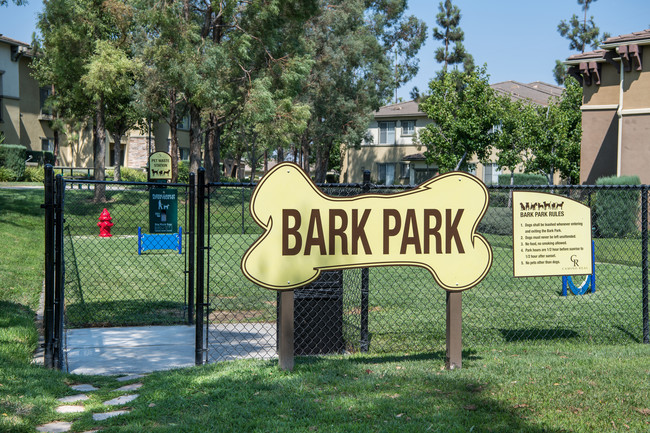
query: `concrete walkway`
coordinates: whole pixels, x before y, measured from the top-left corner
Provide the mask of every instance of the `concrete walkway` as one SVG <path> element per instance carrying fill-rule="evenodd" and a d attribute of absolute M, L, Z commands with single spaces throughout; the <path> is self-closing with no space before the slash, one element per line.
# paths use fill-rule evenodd
<path fill-rule="evenodd" d="M 66 330 L 66 345 L 65 358 L 68 372 L 76 374 L 97 374 L 101 375 L 138 374 L 195 365 L 195 328 L 191 326 L 153 326 L 147 327 L 99 328 L 70 329 Z"/>
<path fill-rule="evenodd" d="M 139 374 L 155 371 L 195 366 L 195 326 L 143 326 L 137 327 L 66 329 L 66 339 L 65 362 L 68 372 L 76 374 L 106 375 Z M 231 360 L 246 358 L 268 359 L 275 356 L 276 342 L 276 327 L 274 323 L 250 323 L 214 325 L 206 328 L 205 332 L 209 332 L 210 350 L 208 360 L 213 361 Z"/>

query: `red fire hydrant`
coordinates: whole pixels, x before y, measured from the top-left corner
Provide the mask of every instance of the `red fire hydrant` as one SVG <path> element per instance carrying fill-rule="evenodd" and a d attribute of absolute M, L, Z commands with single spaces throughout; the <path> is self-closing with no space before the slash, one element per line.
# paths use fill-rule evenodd
<path fill-rule="evenodd" d="M 99 237 L 111 237 L 112 235 L 110 232 L 111 227 L 115 224 L 112 223 L 112 218 L 110 214 L 106 208 L 104 208 L 99 217 L 99 221 L 96 225 L 100 227 L 100 232 Z"/>

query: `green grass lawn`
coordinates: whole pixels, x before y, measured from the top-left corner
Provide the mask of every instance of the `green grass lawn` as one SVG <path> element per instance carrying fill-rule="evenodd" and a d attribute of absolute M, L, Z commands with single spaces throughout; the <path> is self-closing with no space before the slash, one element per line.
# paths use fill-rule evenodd
<path fill-rule="evenodd" d="M 393 432 L 650 432 L 650 345 L 636 344 L 638 332 L 629 337 L 617 326 L 626 326 L 627 309 L 638 310 L 639 296 L 626 296 L 627 291 L 639 289 L 638 265 L 598 262 L 598 288 L 595 295 L 561 298 L 557 278 L 509 280 L 507 239 L 490 239 L 504 264 L 495 266 L 482 285 L 463 294 L 465 347 L 462 370 L 444 371 L 444 347 L 438 338 L 443 316 L 444 292 L 432 286 L 425 273 L 409 268 L 371 269 L 371 279 L 392 281 L 384 289 L 371 292 L 371 327 L 396 321 L 395 332 L 417 320 L 419 327 L 431 322 L 432 341 L 419 341 L 407 332 L 403 349 L 393 352 L 297 358 L 294 372 L 281 372 L 276 361 L 237 361 L 151 374 L 144 379 L 139 398 L 126 405 L 132 413 L 99 423 L 91 420 L 91 413 L 106 411 L 102 402 L 121 394 L 113 391 L 123 384 L 111 377 L 75 376 L 45 369 L 30 363 L 38 339 L 34 318 L 43 281 L 43 236 L 42 191 L 0 189 L 0 346 L 0 432 L 33 432 L 37 425 L 57 420 L 74 421 L 72 431 L 80 432 L 100 427 L 103 432 L 261 432 L 364 431 Z M 241 252 L 234 234 L 211 239 L 211 254 L 219 253 L 210 271 L 231 284 L 210 293 L 226 307 L 260 308 L 254 287 L 236 285 L 240 278 L 233 264 Z M 124 253 L 111 266 L 133 285 L 129 296 L 146 295 L 136 288 L 159 274 L 162 263 L 176 256 L 155 253 L 145 258 L 157 272 L 144 277 L 124 271 L 139 259 Z M 116 237 L 114 243 L 80 237 L 75 241 L 77 266 L 92 266 L 92 252 L 111 253 L 110 245 L 120 246 L 117 251 L 133 251 L 132 238 Z M 67 384 L 90 383 L 102 388 L 83 403 L 84 414 L 56 414 L 57 398 L 75 393 Z M 103 297 L 84 297 L 84 302 L 119 302 L 107 293 L 118 292 L 107 283 Z M 602 333 L 611 332 L 627 344 L 599 344 Z M 549 338 L 548 330 L 564 329 L 564 322 L 575 325 L 562 336 Z M 490 344 L 472 341 L 475 331 L 493 337 Z M 544 303 L 520 302 L 542 290 Z M 601 323 L 587 321 L 578 313 L 591 310 Z M 387 297 L 395 289 L 409 294 L 406 298 Z M 358 285 L 357 274 L 346 276 L 346 284 Z M 372 345 L 390 337 L 375 333 Z M 275 300 L 274 292 L 263 291 L 271 302 Z M 164 289 L 167 297 L 177 296 L 173 290 Z M 493 313 L 498 310 L 510 310 L 508 315 Z M 524 341 L 512 343 L 510 339 L 525 337 Z M 96 278 L 93 284 L 101 285 L 103 278 Z M 352 316 L 357 312 L 350 308 L 346 313 Z"/>

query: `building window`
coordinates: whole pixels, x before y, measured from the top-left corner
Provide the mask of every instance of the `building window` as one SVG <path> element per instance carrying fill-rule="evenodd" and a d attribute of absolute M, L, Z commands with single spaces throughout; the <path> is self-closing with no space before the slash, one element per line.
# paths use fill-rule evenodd
<path fill-rule="evenodd" d="M 3 102 L 2 98 L 3 94 L 3 75 L 5 71 L 1 70 L 0 71 L 0 122 L 4 121 L 3 120 Z"/>
<path fill-rule="evenodd" d="M 492 163 L 484 165 L 483 182 L 487 185 L 493 185 L 498 184 L 498 178 L 501 173 L 498 164 Z"/>
<path fill-rule="evenodd" d="M 52 92 L 50 87 L 41 87 L 40 90 L 40 105 L 41 115 L 52 115 L 52 112 L 51 107 L 47 107 L 46 104 L 47 99 L 51 96 Z"/>
<path fill-rule="evenodd" d="M 41 138 L 41 149 L 42 151 L 46 151 L 53 152 L 54 150 L 54 140 L 50 138 Z"/>
<path fill-rule="evenodd" d="M 114 153 L 115 149 L 115 145 L 114 143 L 110 143 L 109 150 L 109 164 L 110 166 L 114 166 L 116 165 L 115 160 L 115 155 Z M 122 145 L 120 154 L 120 166 L 124 167 L 126 149 L 124 145 Z"/>
<path fill-rule="evenodd" d="M 396 164 L 392 163 L 377 163 L 378 173 L 378 185 L 393 185 L 395 182 L 395 168 Z"/>
<path fill-rule="evenodd" d="M 432 168 L 426 167 L 428 168 L 418 168 L 414 169 L 414 184 L 420 184 L 430 179 L 438 174 L 437 168 Z"/>
<path fill-rule="evenodd" d="M 379 126 L 379 144 L 388 144 L 390 145 L 395 144 L 395 121 L 389 122 L 378 122 Z"/>
<path fill-rule="evenodd" d="M 400 163 L 400 176 L 399 174 L 400 179 L 408 179 L 410 176 L 410 164 L 408 163 Z"/>
<path fill-rule="evenodd" d="M 177 125 L 177 128 L 181 130 L 189 130 L 190 128 L 190 118 L 189 114 L 184 116 L 183 116 Z"/>
<path fill-rule="evenodd" d="M 184 161 L 189 160 L 190 150 L 191 149 L 187 148 L 179 147 L 180 159 Z"/>
<path fill-rule="evenodd" d="M 402 131 L 402 135 L 405 136 L 410 136 L 414 135 L 415 131 L 415 121 L 413 120 L 403 120 L 401 121 Z"/>

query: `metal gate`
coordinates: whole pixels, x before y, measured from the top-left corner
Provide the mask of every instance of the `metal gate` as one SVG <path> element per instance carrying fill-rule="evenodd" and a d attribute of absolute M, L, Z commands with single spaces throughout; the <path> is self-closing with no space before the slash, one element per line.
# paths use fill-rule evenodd
<path fill-rule="evenodd" d="M 194 175 L 188 184 L 170 184 L 131 182 L 118 182 L 66 179 L 59 175 L 54 179 L 52 167 L 46 165 L 45 193 L 46 223 L 45 249 L 46 265 L 44 330 L 45 338 L 45 366 L 62 369 L 64 361 L 64 330 L 73 328 L 194 324 L 194 190 Z M 153 188 L 162 188 L 172 196 L 177 196 L 177 232 L 152 235 L 150 227 L 150 194 Z M 110 236 L 100 237 L 100 214 L 110 224 Z"/>

